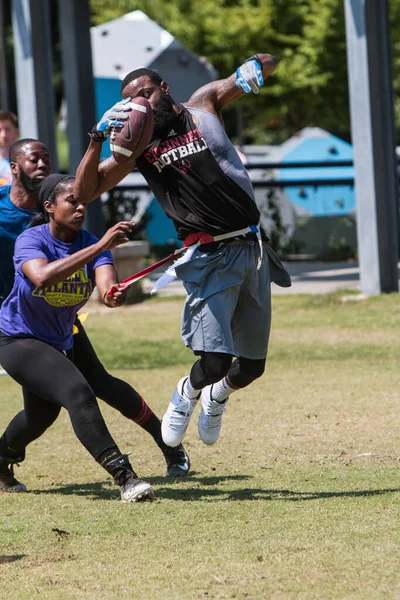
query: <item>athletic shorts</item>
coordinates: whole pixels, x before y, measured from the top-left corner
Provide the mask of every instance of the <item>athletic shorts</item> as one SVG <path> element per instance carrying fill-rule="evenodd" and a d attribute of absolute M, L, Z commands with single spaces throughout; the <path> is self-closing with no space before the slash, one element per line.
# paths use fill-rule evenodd
<path fill-rule="evenodd" d="M 201 247 L 196 250 L 191 260 L 176 267 L 176 274 L 183 283 L 188 295 L 184 306 L 182 318 L 182 340 L 195 353 L 200 351 L 225 353 L 250 359 L 263 359 L 267 355 L 271 318 L 271 304 L 269 262 L 268 254 L 265 250 L 261 268 L 257 270 L 260 248 L 257 241 L 238 240 L 229 243 L 212 252 L 204 252 Z"/>

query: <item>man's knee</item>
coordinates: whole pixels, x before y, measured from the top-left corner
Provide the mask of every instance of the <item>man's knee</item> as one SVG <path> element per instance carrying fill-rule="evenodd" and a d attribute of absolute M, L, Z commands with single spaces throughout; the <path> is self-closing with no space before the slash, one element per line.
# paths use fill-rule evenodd
<path fill-rule="evenodd" d="M 215 353 L 203 352 L 200 359 L 193 365 L 190 377 L 192 385 L 197 389 L 201 389 L 207 385 L 210 385 L 217 382 L 227 375 L 231 365 L 232 359 L 231 355 L 223 353 Z"/>
<path fill-rule="evenodd" d="M 240 357 L 235 360 L 230 369 L 228 375 L 229 380 L 232 385 L 238 388 L 242 388 L 247 386 L 264 373 L 265 367 L 266 359 L 262 359 L 254 360 Z"/>

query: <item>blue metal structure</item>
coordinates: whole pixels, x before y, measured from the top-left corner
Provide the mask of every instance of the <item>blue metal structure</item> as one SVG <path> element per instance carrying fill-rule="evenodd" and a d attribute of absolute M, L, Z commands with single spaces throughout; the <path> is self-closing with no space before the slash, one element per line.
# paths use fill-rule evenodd
<path fill-rule="evenodd" d="M 298 216 L 313 216 L 317 217 L 334 216 L 341 216 L 355 213 L 355 192 L 353 186 L 337 184 L 330 188 L 323 186 L 286 187 L 286 193 Z M 353 160 L 353 148 L 350 144 L 331 134 L 317 130 L 327 135 L 309 136 L 299 136 L 297 144 L 291 143 L 292 148 L 281 157 L 282 163 L 308 163 L 313 161 L 320 162 L 326 161 L 330 163 L 337 161 Z M 331 180 L 352 179 L 354 175 L 354 167 L 328 166 L 326 167 L 305 167 L 280 169 L 278 179 L 284 183 L 299 180 Z"/>

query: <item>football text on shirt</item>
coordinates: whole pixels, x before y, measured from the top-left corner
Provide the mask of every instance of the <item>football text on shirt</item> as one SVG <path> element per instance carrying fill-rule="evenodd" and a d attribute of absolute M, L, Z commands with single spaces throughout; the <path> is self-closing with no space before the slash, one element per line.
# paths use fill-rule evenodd
<path fill-rule="evenodd" d="M 208 146 L 197 128 L 183 135 L 179 135 L 169 138 L 147 151 L 144 155 L 147 161 L 155 166 L 159 173 L 169 164 L 180 161 L 190 155 L 198 153 L 206 150 Z"/>

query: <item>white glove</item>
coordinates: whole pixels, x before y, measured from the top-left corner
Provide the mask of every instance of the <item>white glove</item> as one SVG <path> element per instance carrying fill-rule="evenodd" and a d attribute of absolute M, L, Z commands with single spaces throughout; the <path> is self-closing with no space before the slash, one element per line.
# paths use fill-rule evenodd
<path fill-rule="evenodd" d="M 242 64 L 236 71 L 236 87 L 240 87 L 247 93 L 253 92 L 257 95 L 259 92 L 259 87 L 263 85 L 264 81 L 262 73 L 262 68 L 258 60 L 254 59 L 250 59 Z"/>
<path fill-rule="evenodd" d="M 108 110 L 104 114 L 98 123 L 92 130 L 92 135 L 100 134 L 101 139 L 106 139 L 110 133 L 111 128 L 116 127 L 123 127 L 123 122 L 129 118 L 127 114 L 131 109 L 128 104 L 132 98 L 128 97 L 118 102 Z"/>

